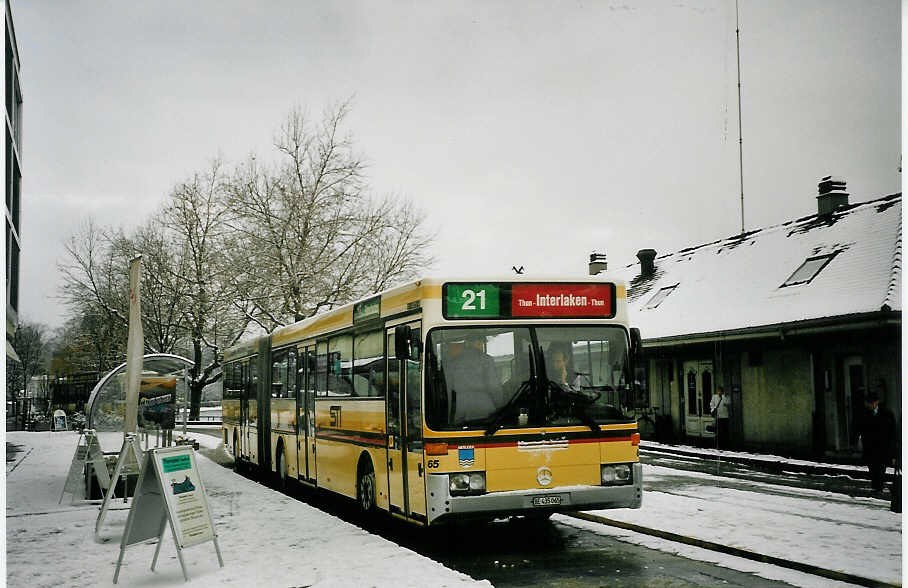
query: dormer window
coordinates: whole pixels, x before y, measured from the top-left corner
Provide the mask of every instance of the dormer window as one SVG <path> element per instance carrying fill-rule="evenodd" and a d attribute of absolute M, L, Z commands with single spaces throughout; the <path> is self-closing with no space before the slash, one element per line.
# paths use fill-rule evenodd
<path fill-rule="evenodd" d="M 835 256 L 837 252 L 834 253 L 807 258 L 780 287 L 786 287 L 796 285 L 809 283 L 824 269 Z"/>
<path fill-rule="evenodd" d="M 679 284 L 677 282 L 676 284 L 660 289 L 649 301 L 645 306 L 646 309 L 655 308 L 661 304 L 664 299 L 670 294 L 674 291 Z"/>

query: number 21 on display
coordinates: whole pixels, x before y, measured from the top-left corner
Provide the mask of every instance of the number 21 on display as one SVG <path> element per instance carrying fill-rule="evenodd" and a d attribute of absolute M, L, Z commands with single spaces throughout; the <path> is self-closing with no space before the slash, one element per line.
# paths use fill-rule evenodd
<path fill-rule="evenodd" d="M 477 293 L 470 289 L 467 289 L 462 292 L 461 297 L 466 299 L 463 303 L 462 310 L 478 310 L 475 304 L 477 297 L 479 300 L 479 310 L 486 310 L 486 290 L 479 290 Z"/>

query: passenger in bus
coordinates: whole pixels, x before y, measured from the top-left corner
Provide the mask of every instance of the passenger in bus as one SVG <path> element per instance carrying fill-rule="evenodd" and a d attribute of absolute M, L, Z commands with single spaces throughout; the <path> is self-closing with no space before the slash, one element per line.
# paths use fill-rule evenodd
<path fill-rule="evenodd" d="M 466 421 L 486 418 L 502 406 L 504 402 L 502 387 L 497 375 L 494 360 L 483 350 L 487 339 L 483 335 L 472 333 L 467 336 L 460 352 L 450 358 L 444 368 L 446 384 L 454 409 L 453 415 L 454 424 L 460 424 Z"/>

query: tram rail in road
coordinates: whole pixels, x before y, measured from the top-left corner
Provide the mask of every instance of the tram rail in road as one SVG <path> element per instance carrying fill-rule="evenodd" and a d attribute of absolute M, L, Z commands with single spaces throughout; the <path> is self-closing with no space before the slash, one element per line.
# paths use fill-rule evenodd
<path fill-rule="evenodd" d="M 619 528 L 664 539 L 773 565 L 838 581 L 875 588 L 880 587 L 897 587 L 901 584 L 885 582 L 842 572 L 818 567 L 813 565 L 759 553 L 744 549 L 686 536 L 679 534 L 607 518 L 583 512 L 576 513 L 561 513 L 566 516 Z"/>

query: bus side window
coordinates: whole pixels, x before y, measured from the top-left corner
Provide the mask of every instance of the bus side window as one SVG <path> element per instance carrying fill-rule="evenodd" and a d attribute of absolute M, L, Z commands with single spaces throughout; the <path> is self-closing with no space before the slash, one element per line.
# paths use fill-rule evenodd
<path fill-rule="evenodd" d="M 353 395 L 360 397 L 384 397 L 384 364 L 382 331 L 374 331 L 368 333 L 356 335 L 354 339 L 353 364 Z"/>
<path fill-rule="evenodd" d="M 353 343 L 351 335 L 342 335 L 330 339 L 328 343 L 329 352 L 328 356 L 329 364 L 329 375 L 327 381 L 327 391 L 329 396 L 351 396 L 353 392 L 352 370 L 353 358 Z"/>
<path fill-rule="evenodd" d="M 247 383 L 248 400 L 258 400 L 258 386 L 259 382 L 258 371 L 258 357 L 255 355 L 249 363 L 249 367 Z M 257 422 L 257 410 L 249 410 L 247 413 L 249 422 Z"/>
<path fill-rule="evenodd" d="M 286 384 L 284 398 L 296 398 L 296 392 L 297 388 L 296 383 L 296 372 L 297 354 L 295 349 L 291 349 L 288 354 L 288 360 L 286 373 L 287 375 L 285 380 Z"/>
<path fill-rule="evenodd" d="M 387 340 L 387 376 L 386 380 L 387 386 L 386 404 L 387 410 L 388 435 L 395 436 L 400 436 L 400 396 L 399 367 L 400 363 L 394 355 L 395 351 L 394 345 L 395 341 L 393 334 L 389 334 Z"/>
<path fill-rule="evenodd" d="M 406 392 L 407 430 L 407 438 L 410 443 L 409 450 L 421 449 L 422 431 L 422 407 L 421 403 L 422 393 L 421 386 L 422 378 L 420 361 L 416 359 L 406 360 L 406 376 L 407 388 Z M 418 358 L 418 353 L 420 337 L 419 329 L 413 329 L 412 334 L 415 349 L 411 349 L 411 357 Z M 412 444 L 416 442 L 416 447 Z"/>
<path fill-rule="evenodd" d="M 276 352 L 272 362 L 271 377 L 271 398 L 283 398 L 287 397 L 287 383 L 286 376 L 288 361 L 288 355 L 286 351 Z"/>
<path fill-rule="evenodd" d="M 319 342 L 317 345 L 317 350 L 315 372 L 315 386 L 316 394 L 321 397 L 327 395 L 328 358 L 327 352 L 328 348 L 327 342 Z"/>

